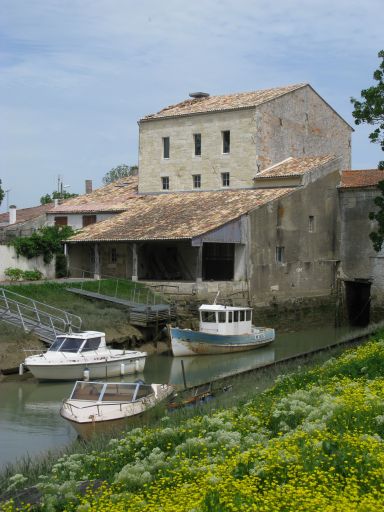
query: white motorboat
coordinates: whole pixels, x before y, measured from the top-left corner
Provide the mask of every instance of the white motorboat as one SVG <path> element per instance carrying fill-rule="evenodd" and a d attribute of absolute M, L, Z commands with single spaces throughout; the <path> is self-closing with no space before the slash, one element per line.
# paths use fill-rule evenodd
<path fill-rule="evenodd" d="M 83 332 L 59 335 L 46 352 L 30 356 L 25 359 L 24 364 L 38 380 L 60 380 L 101 379 L 122 375 L 138 373 L 143 371 L 147 354 L 146 352 L 108 348 L 105 339 L 105 333 L 96 331 L 87 331 Z"/>
<path fill-rule="evenodd" d="M 69 398 L 63 401 L 60 411 L 61 416 L 70 422 L 81 437 L 88 440 L 94 433 L 106 432 L 119 429 L 127 425 L 129 419 L 136 418 L 172 394 L 175 388 L 165 384 L 154 384 L 148 385 L 140 381 L 133 383 L 121 382 L 117 383 L 91 382 L 77 381 Z"/>
<path fill-rule="evenodd" d="M 176 327 L 170 327 L 171 344 L 173 356 L 189 356 L 205 354 L 218 354 L 251 350 L 271 343 L 275 337 L 275 329 L 264 327 L 256 327 L 252 325 L 252 309 L 248 307 L 239 307 L 211 304 L 213 305 L 204 304 L 199 307 L 199 317 L 200 323 L 198 332 L 190 329 L 183 329 Z"/>

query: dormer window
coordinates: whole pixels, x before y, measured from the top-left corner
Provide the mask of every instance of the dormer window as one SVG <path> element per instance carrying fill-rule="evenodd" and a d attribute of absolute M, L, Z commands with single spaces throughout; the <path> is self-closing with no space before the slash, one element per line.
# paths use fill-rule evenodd
<path fill-rule="evenodd" d="M 170 157 L 170 138 L 168 137 L 163 137 L 162 142 L 163 140 L 163 158 L 165 159 L 169 159 Z"/>

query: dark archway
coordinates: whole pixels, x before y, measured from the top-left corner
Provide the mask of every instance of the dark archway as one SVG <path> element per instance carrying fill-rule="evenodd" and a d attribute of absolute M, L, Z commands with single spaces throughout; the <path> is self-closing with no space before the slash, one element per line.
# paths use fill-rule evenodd
<path fill-rule="evenodd" d="M 356 280 L 352 281 L 345 281 L 346 301 L 349 324 L 352 326 L 366 327 L 370 321 L 370 296 L 371 282 L 367 280 Z"/>

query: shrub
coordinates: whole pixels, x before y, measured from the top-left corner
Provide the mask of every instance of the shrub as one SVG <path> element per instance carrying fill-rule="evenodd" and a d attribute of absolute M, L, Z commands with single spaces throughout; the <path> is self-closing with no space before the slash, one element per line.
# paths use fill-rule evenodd
<path fill-rule="evenodd" d="M 9 267 L 5 269 L 4 273 L 6 277 L 12 281 L 17 281 L 21 279 L 23 275 L 23 270 L 18 268 L 13 268 Z"/>
<path fill-rule="evenodd" d="M 27 270 L 23 272 L 22 273 L 22 278 L 26 280 L 33 281 L 39 280 L 42 278 L 43 274 L 39 270 L 35 269 L 33 270 Z"/>
<path fill-rule="evenodd" d="M 62 253 L 58 253 L 57 255 L 56 253 L 55 270 L 55 275 L 58 279 L 59 278 L 67 277 L 67 260 L 66 256 Z"/>

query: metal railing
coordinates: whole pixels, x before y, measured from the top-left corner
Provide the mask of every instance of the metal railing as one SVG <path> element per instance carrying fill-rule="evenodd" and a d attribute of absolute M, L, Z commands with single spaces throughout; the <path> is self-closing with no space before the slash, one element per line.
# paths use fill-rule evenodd
<path fill-rule="evenodd" d="M 80 283 L 72 283 L 72 287 L 76 287 L 82 290 L 110 296 L 116 298 L 120 298 L 131 302 L 150 306 L 164 303 L 164 298 L 153 290 L 154 287 L 148 287 L 140 283 L 124 278 L 103 274 L 99 274 L 99 279 L 89 279 L 89 277 L 93 276 L 93 272 L 87 270 L 71 267 L 71 271 L 75 271 L 81 274 L 83 281 Z M 107 294 L 103 288 L 106 280 L 114 282 L 114 288 L 112 292 L 109 290 Z M 87 290 L 87 284 L 91 282 L 92 283 L 97 282 L 97 286 Z M 131 289 L 127 294 L 127 289 L 126 289 L 128 284 Z"/>
<path fill-rule="evenodd" d="M 32 299 L 0 287 L 0 319 L 7 320 L 11 317 L 15 319 L 25 331 L 29 332 L 37 328 L 50 331 L 55 334 L 69 332 L 73 330 L 81 331 L 82 320 L 79 316 L 69 313 L 66 311 Z"/>

